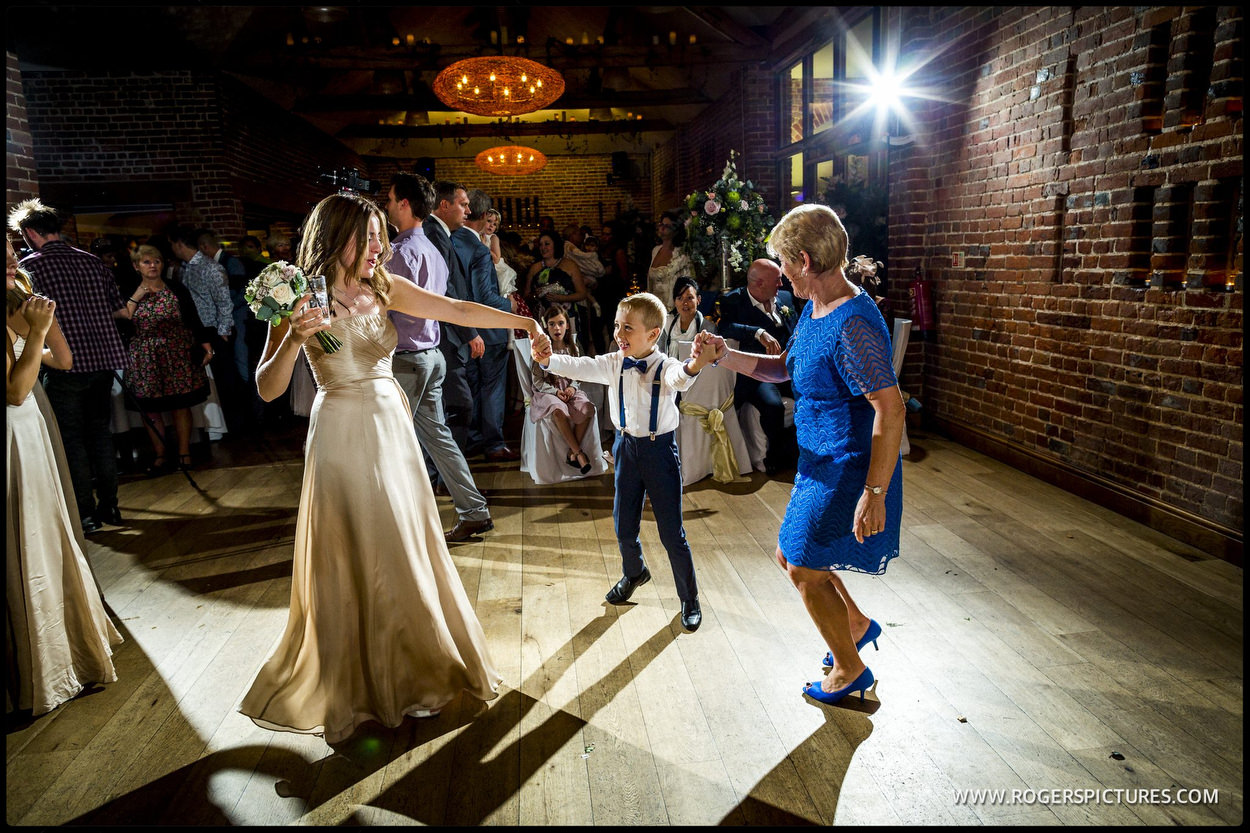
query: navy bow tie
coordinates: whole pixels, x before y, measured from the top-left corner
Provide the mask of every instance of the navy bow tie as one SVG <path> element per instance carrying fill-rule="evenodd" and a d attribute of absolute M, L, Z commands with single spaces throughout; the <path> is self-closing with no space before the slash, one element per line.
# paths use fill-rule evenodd
<path fill-rule="evenodd" d="M 634 359 L 630 357 L 625 357 L 623 363 L 623 370 L 636 369 L 641 373 L 645 373 L 647 366 L 647 361 Z"/>

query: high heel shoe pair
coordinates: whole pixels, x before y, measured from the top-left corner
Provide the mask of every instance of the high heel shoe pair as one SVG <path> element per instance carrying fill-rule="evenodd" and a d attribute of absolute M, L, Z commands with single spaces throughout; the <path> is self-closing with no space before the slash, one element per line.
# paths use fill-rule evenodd
<path fill-rule="evenodd" d="M 874 620 L 870 620 L 869 625 L 864 635 L 856 643 L 856 648 L 857 652 L 862 650 L 870 641 L 873 645 L 874 649 L 879 650 L 877 640 L 882 632 L 881 626 Z M 832 652 L 827 652 L 822 663 L 823 667 L 828 668 L 832 668 L 835 664 Z"/>
<path fill-rule="evenodd" d="M 566 463 L 570 466 L 579 470 L 581 474 L 588 474 L 592 467 L 589 461 L 584 464 L 580 462 L 579 458 L 584 458 L 585 454 L 579 450 L 576 454 L 570 453 L 566 453 Z"/>

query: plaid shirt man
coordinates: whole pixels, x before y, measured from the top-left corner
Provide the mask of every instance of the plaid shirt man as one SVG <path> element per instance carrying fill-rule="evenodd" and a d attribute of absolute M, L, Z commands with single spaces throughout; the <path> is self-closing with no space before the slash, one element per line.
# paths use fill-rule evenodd
<path fill-rule="evenodd" d="M 57 305 L 56 316 L 73 357 L 72 374 L 106 370 L 121 370 L 127 367 L 128 357 L 114 322 L 113 312 L 124 307 L 114 276 L 101 259 L 59 240 L 49 240 L 37 251 L 22 259 L 20 265 L 30 274 L 34 291 L 55 301 Z"/>
<path fill-rule="evenodd" d="M 180 276 L 182 283 L 190 290 L 202 322 L 205 326 L 214 328 L 224 340 L 233 329 L 233 302 L 230 296 L 225 268 L 199 251 L 183 265 Z"/>

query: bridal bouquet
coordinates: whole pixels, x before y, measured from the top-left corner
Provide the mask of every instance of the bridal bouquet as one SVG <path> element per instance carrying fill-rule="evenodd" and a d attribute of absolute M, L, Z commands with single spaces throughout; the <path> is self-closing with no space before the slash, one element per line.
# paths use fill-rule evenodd
<path fill-rule="evenodd" d="M 298 267 L 284 261 L 277 261 L 265 267 L 247 286 L 244 293 L 246 302 L 259 320 L 276 327 L 281 320 L 291 315 L 299 299 L 309 291 L 308 280 Z M 326 331 L 317 331 L 316 336 L 325 353 L 333 353 L 343 346 L 337 337 Z M 321 297 L 320 302 L 323 308 L 327 300 Z"/>

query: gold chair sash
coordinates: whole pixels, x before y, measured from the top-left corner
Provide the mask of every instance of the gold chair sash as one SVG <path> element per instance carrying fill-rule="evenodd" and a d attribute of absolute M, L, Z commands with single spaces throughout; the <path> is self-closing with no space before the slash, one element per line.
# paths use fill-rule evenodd
<path fill-rule="evenodd" d="M 697 418 L 702 429 L 713 436 L 713 478 L 716 482 L 725 483 L 732 482 L 737 479 L 738 464 L 730 438 L 724 424 L 725 414 L 733 406 L 734 396 L 732 391 L 719 408 L 707 408 L 685 400 L 679 402 L 679 410 L 683 413 Z"/>

